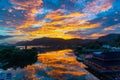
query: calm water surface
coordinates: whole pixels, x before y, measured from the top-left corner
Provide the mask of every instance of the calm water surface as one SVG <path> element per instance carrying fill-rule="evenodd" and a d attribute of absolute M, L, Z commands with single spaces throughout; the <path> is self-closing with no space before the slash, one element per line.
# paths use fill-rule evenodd
<path fill-rule="evenodd" d="M 76 57 L 75 56 L 72 52 L 73 51 L 68 49 L 66 50 L 54 51 L 45 53 L 43 54 L 38 54 L 38 60 L 35 64 L 26 66 L 24 69 L 18 68 L 16 70 L 12 69 L 9 69 L 7 70 L 12 72 L 14 76 L 13 76 L 15 80 L 98 80 L 98 79 L 84 69 L 86 66 L 81 63 L 76 61 Z"/>

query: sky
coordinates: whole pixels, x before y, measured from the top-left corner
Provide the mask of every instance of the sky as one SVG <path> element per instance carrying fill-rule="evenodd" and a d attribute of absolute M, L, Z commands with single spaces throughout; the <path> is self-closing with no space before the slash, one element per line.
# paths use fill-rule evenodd
<path fill-rule="evenodd" d="M 93 39 L 112 33 L 120 33 L 120 0 L 0 0 L 0 43 L 15 43 L 21 41 L 27 40 L 31 40 L 37 38 L 41 38 L 46 37 L 53 38 L 72 39 L 72 38 L 89 39 Z"/>

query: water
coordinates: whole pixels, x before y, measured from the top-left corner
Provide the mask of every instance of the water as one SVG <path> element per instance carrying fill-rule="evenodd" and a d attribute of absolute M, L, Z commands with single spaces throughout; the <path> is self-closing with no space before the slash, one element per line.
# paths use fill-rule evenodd
<path fill-rule="evenodd" d="M 39 45 L 37 46 L 27 46 L 27 49 L 38 48 L 49 48 L 49 46 L 44 46 L 40 45 L 42 46 Z M 26 47 L 24 46 L 16 46 L 16 48 L 23 49 Z"/>
<path fill-rule="evenodd" d="M 11 69 L 6 70 L 10 72 L 15 76 L 13 76 L 14 80 L 98 80 L 98 79 L 84 69 L 86 67 L 85 65 L 81 63 L 76 61 L 76 58 L 72 51 L 73 50 L 68 49 L 66 50 L 54 51 L 45 53 L 43 54 L 38 54 L 38 60 L 35 64 L 26 66 L 24 69 L 19 68 L 15 69 L 17 70 Z"/>

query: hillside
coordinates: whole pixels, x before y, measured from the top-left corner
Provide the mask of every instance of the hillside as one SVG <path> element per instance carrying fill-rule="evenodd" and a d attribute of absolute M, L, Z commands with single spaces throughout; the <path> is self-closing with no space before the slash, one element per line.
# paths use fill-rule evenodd
<path fill-rule="evenodd" d="M 120 36 L 120 34 L 108 34 L 108 35 L 100 37 L 97 39 L 85 39 L 87 40 L 80 39 L 75 39 L 77 38 L 73 39 L 66 40 L 59 38 L 47 38 L 47 37 L 35 39 L 31 41 L 24 41 L 16 43 L 15 45 L 19 46 L 30 45 L 37 45 L 50 46 L 54 47 L 55 46 L 68 46 L 68 47 L 72 46 L 83 45 L 89 43 L 93 43 L 97 41 L 98 42 L 107 43 L 108 44 L 115 41 L 118 36 Z"/>

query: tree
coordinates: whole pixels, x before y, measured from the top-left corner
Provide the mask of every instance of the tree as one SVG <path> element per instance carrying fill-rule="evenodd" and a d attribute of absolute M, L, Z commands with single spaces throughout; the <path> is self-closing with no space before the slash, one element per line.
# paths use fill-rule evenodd
<path fill-rule="evenodd" d="M 2 67 L 6 68 L 14 66 L 16 67 L 20 66 L 18 67 L 23 67 L 29 64 L 31 64 L 37 61 L 37 54 L 38 54 L 36 50 L 34 49 L 29 49 L 21 50 L 16 48 L 6 47 L 1 47 L 0 50 L 0 63 L 4 64 L 4 63 L 8 62 L 6 63 L 10 63 Z"/>
<path fill-rule="evenodd" d="M 113 46 L 120 47 L 120 36 L 118 36 L 113 44 Z"/>
<path fill-rule="evenodd" d="M 100 49 L 102 45 L 102 42 L 96 41 L 94 42 L 90 42 L 85 44 L 87 45 L 83 46 L 89 49 Z"/>

